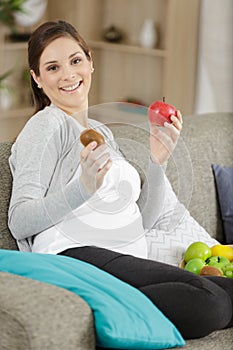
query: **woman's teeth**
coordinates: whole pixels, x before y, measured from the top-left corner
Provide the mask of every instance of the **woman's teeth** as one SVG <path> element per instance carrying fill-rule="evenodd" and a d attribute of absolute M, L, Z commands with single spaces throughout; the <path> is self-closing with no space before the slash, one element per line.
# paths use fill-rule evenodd
<path fill-rule="evenodd" d="M 71 86 L 66 87 L 62 87 L 62 90 L 66 91 L 70 91 L 74 90 L 79 87 L 79 86 L 81 83 L 81 81 L 79 81 L 79 82 Z"/>

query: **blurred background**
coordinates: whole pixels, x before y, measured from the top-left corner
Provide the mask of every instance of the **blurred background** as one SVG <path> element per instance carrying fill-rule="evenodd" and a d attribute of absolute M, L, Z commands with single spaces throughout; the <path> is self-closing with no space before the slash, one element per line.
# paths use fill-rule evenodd
<path fill-rule="evenodd" d="M 233 0 L 202 0 L 200 10 L 200 19 L 198 43 L 197 62 L 198 63 L 197 70 L 196 92 L 195 103 L 195 112 L 199 113 L 227 111 L 233 111 L 233 25 Z"/>
<path fill-rule="evenodd" d="M 90 106 L 112 102 L 124 102 L 126 107 L 120 115 L 121 121 L 146 121 L 145 108 L 141 114 L 128 107 L 130 102 L 147 107 L 153 101 L 165 97 L 167 102 L 174 105 L 181 110 L 184 116 L 199 113 L 233 111 L 232 89 L 233 85 L 233 0 L 227 0 L 68 0 L 62 2 L 55 0 L 0 0 L 0 141 L 13 140 L 33 112 L 32 100 L 29 84 L 29 74 L 27 64 L 27 41 L 32 31 L 44 21 L 61 19 L 66 20 L 73 24 L 88 43 L 92 52 L 95 68 L 90 96 Z M 132 112 L 137 114 L 135 118 Z"/>

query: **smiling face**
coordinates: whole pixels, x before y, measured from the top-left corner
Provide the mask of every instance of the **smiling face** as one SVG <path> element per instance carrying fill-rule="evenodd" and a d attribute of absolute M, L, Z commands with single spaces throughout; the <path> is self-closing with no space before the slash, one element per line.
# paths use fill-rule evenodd
<path fill-rule="evenodd" d="M 75 39 L 67 36 L 58 38 L 48 44 L 42 53 L 40 59 L 39 70 L 40 74 L 36 77 L 35 71 L 30 71 L 35 81 L 38 85 L 48 97 L 52 103 L 63 110 L 70 115 L 88 109 L 88 95 L 91 84 L 92 60 L 88 59 L 85 53 Z"/>

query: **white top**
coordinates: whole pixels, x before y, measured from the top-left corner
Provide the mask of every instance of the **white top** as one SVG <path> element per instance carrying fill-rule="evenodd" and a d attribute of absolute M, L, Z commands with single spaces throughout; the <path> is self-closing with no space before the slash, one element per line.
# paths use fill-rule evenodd
<path fill-rule="evenodd" d="M 95 194 L 80 206 L 67 215 L 61 222 L 35 236 L 32 248 L 32 252 L 48 253 L 55 254 L 60 252 L 69 248 L 89 245 L 101 247 L 144 258 L 147 258 L 147 246 L 140 212 L 136 202 L 139 197 L 141 184 L 138 172 L 121 156 L 108 145 L 112 160 L 112 165 L 105 177 L 102 185 Z M 79 166 L 72 180 L 73 182 L 81 173 L 81 166 Z"/>

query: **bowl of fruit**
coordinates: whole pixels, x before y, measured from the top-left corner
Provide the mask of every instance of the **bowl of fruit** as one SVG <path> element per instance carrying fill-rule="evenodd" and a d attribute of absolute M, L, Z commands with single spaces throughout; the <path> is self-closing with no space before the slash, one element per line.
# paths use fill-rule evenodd
<path fill-rule="evenodd" d="M 203 276 L 220 276 L 229 278 L 233 278 L 233 245 L 229 245 L 217 244 L 211 247 L 210 248 L 206 243 L 197 241 L 189 245 L 184 254 L 184 256 L 179 265 L 179 267 L 193 273 Z"/>

